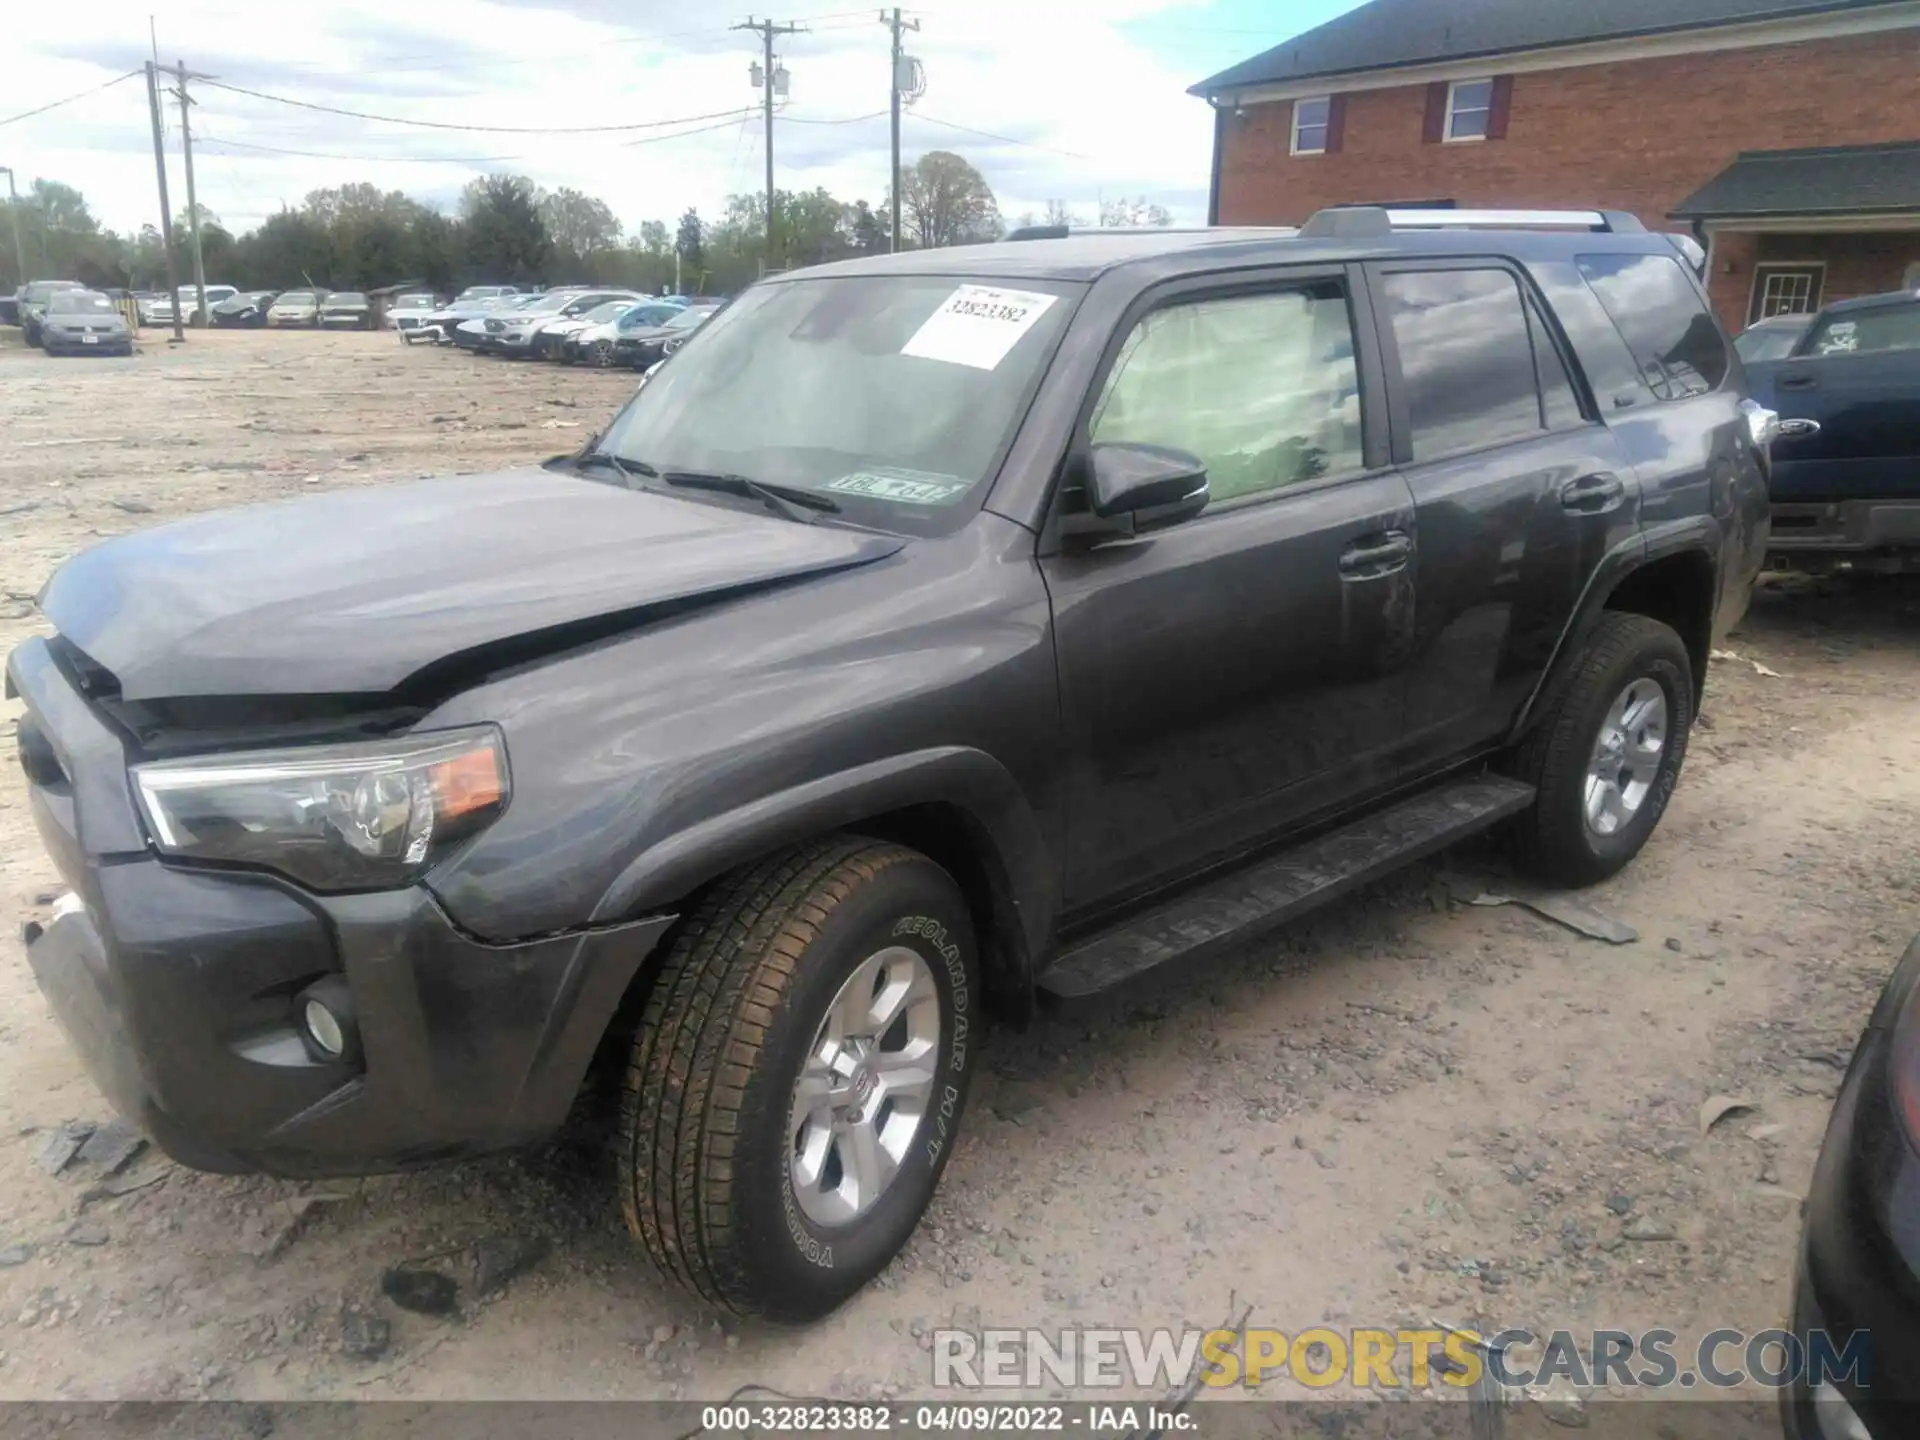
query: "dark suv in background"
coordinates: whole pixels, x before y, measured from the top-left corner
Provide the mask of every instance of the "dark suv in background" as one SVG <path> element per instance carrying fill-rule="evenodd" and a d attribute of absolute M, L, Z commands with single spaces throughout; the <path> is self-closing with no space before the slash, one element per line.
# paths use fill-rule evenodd
<path fill-rule="evenodd" d="M 1781 415 L 1772 480 L 1772 548 L 1780 567 L 1819 571 L 1840 566 L 1887 571 L 1920 569 L 1920 294 L 1904 291 L 1837 301 L 1812 317 L 1785 356 L 1748 365 L 1754 395 Z"/>
<path fill-rule="evenodd" d="M 105 1092 L 186 1164 L 307 1174 L 410 1165 L 543 1138 L 602 1077 L 620 1202 L 636 1239 L 663 1269 L 718 1305 L 790 1320 L 820 1315 L 859 1289 L 906 1241 L 954 1150 L 987 1010 L 1021 1023 L 1042 995 L 1064 1003 L 1235 943 L 1470 833 L 1504 823 L 1522 864 L 1563 885 L 1609 877 L 1646 844 L 1678 780 L 1713 641 L 1742 614 L 1765 547 L 1768 423 L 1678 249 L 1625 216 L 1472 213 L 1339 210 L 1294 231 L 1133 231 L 866 258 L 769 277 L 703 325 L 583 450 L 538 468 L 333 494 L 186 520 L 101 544 L 64 564 L 41 597 L 57 635 L 24 643 L 8 663 L 34 817 L 70 892 L 27 931 L 33 971 Z"/>

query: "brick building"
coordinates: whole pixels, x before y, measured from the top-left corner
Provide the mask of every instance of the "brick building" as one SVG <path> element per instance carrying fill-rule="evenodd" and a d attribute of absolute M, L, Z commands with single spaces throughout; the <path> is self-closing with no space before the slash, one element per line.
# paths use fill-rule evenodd
<path fill-rule="evenodd" d="M 1709 247 L 1710 290 L 1723 320 L 1736 330 L 1753 318 L 1865 293 L 1920 285 L 1920 4 L 1912 0 L 1376 0 L 1205 81 L 1193 89 L 1216 108 L 1210 220 L 1225 224 L 1297 224 L 1321 206 L 1350 203 L 1631 210 L 1651 228 L 1694 231 Z"/>

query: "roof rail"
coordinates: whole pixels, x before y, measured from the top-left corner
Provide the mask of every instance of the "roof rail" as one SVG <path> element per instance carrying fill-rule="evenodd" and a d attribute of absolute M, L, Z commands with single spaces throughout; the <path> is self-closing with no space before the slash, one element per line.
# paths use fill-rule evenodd
<path fill-rule="evenodd" d="M 1143 226 L 1075 226 L 1064 224 L 1042 224 L 1012 228 L 1003 238 L 1008 241 L 1024 241 L 1068 238 L 1068 236 L 1232 233 L 1293 235 L 1297 232 L 1291 227 L 1175 225 Z"/>
<path fill-rule="evenodd" d="M 1367 206 L 1327 207 L 1315 213 L 1299 230 L 1303 238 L 1365 239 L 1383 236 L 1398 230 L 1441 228 L 1572 228 L 1596 232 L 1645 233 L 1638 218 L 1627 212 L 1599 210 L 1571 211 L 1538 210 L 1396 209 Z"/>

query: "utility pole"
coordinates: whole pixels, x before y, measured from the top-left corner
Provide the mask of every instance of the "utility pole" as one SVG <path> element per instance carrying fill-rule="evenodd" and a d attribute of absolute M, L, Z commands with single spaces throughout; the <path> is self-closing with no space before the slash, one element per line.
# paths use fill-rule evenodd
<path fill-rule="evenodd" d="M 9 198 L 9 210 L 18 274 L 18 285 L 24 287 L 28 282 L 24 249 L 21 236 L 19 217 L 19 202 L 15 184 L 14 171 L 9 167 L 0 167 L 7 174 Z"/>
<path fill-rule="evenodd" d="M 162 224 L 161 229 L 169 290 L 172 300 L 174 343 L 184 342 L 183 319 L 180 309 L 171 212 L 168 194 L 156 62 L 150 61 L 145 65 Z"/>
<path fill-rule="evenodd" d="M 890 15 L 883 11 L 879 19 L 891 30 L 890 107 L 891 117 L 890 250 L 897 253 L 901 247 L 901 100 L 903 91 L 911 89 L 911 63 L 902 54 L 901 39 L 903 29 L 919 31 L 919 20 L 903 21 L 901 9 L 894 7 Z"/>
<path fill-rule="evenodd" d="M 178 88 L 176 92 L 180 107 L 192 259 L 197 299 L 198 324 L 204 329 L 210 325 L 206 297 L 206 286 L 202 250 L 200 218 L 196 200 L 190 127 L 189 108 L 192 103 L 187 90 L 188 72 L 183 61 L 177 61 Z"/>
<path fill-rule="evenodd" d="M 784 72 L 776 73 L 773 49 L 775 37 L 800 33 L 802 27 L 792 24 L 777 24 L 770 20 L 756 21 L 751 18 L 731 29 L 753 31 L 762 37 L 764 65 L 754 66 L 763 94 L 766 158 L 766 270 L 776 269 L 779 252 L 774 179 L 773 136 L 774 99 L 777 79 L 784 81 Z"/>

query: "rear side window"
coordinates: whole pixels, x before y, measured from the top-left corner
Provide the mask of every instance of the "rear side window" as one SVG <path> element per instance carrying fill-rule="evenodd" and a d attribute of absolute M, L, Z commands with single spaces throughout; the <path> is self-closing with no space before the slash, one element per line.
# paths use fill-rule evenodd
<path fill-rule="evenodd" d="M 1920 304 L 1855 311 L 1829 316 L 1819 321 L 1807 353 L 1817 356 L 1915 349 L 1920 347 Z"/>
<path fill-rule="evenodd" d="M 1645 382 L 1660 400 L 1677 400 L 1713 391 L 1725 380 L 1729 362 L 1725 340 L 1680 263 L 1670 256 L 1654 254 L 1593 254 L 1576 257 L 1576 263 L 1635 358 Z"/>
<path fill-rule="evenodd" d="M 1504 269 L 1449 269 L 1388 274 L 1383 281 L 1383 295 L 1399 354 L 1414 460 L 1421 461 L 1539 434 L 1543 428 L 1541 398 L 1536 377 L 1529 318 L 1515 277 Z"/>
<path fill-rule="evenodd" d="M 1264 294 L 1174 304 L 1146 315 L 1128 336 L 1099 399 L 1089 428 L 1092 441 L 1145 443 L 1181 449 L 1203 460 L 1215 499 L 1225 501 L 1363 468 L 1360 396 L 1349 308 L 1343 286 L 1330 280 Z"/>

